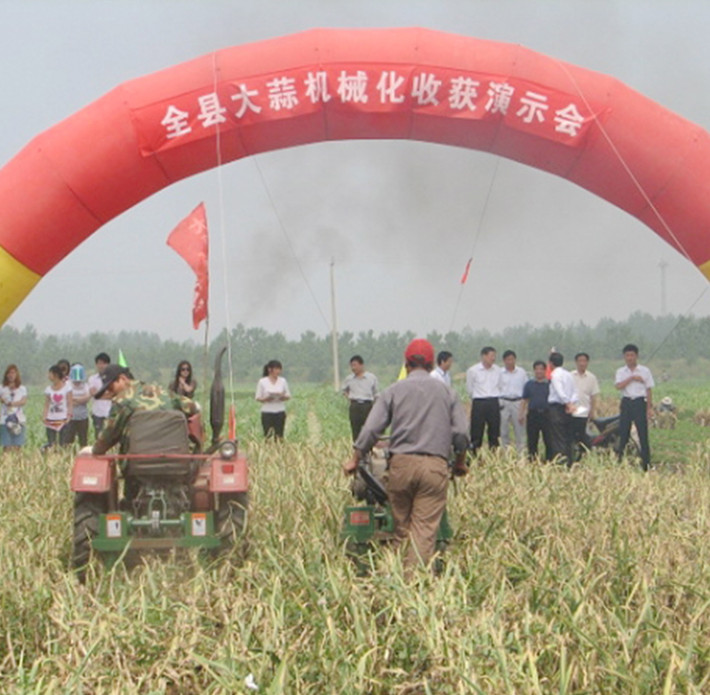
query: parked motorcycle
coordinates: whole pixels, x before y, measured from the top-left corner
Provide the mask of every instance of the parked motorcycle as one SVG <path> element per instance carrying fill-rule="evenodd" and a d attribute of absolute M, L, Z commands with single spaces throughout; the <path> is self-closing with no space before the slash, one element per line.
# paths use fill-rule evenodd
<path fill-rule="evenodd" d="M 592 426 L 597 429 L 597 434 L 589 434 L 590 447 L 592 450 L 597 449 L 606 449 L 618 454 L 620 445 L 620 413 L 612 416 L 591 419 Z M 631 433 L 624 453 L 627 458 L 640 458 L 640 444 L 635 427 L 632 427 Z M 578 460 L 578 456 L 575 456 L 575 460 Z"/>

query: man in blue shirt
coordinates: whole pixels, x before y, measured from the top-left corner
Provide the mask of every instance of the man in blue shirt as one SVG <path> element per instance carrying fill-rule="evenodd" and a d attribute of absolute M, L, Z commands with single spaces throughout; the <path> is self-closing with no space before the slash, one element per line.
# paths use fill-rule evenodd
<path fill-rule="evenodd" d="M 542 434 L 545 450 L 545 460 L 550 460 L 551 445 L 550 444 L 548 415 L 549 411 L 548 399 L 549 395 L 549 383 L 546 377 L 546 365 L 544 361 L 538 360 L 533 363 L 534 377 L 524 385 L 520 415 L 520 422 L 526 424 L 528 452 L 530 459 L 538 458 L 538 443 L 540 434 Z"/>

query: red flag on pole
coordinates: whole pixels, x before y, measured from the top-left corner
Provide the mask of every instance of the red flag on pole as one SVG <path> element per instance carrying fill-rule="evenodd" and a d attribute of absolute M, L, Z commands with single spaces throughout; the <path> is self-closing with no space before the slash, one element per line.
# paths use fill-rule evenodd
<path fill-rule="evenodd" d="M 169 235 L 166 243 L 177 252 L 188 264 L 196 274 L 196 281 L 193 306 L 193 325 L 196 330 L 199 325 L 208 315 L 208 291 L 209 287 L 208 274 L 208 237 L 205 204 L 201 202 L 186 218 L 181 221 Z"/>
<path fill-rule="evenodd" d="M 467 281 L 472 261 L 472 258 L 469 258 L 467 263 L 463 274 L 460 281 L 460 284 L 465 285 Z"/>

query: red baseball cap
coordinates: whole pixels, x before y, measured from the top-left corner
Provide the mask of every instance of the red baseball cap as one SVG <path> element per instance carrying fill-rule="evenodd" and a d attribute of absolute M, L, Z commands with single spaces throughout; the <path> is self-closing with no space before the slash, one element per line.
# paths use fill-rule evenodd
<path fill-rule="evenodd" d="M 405 361 L 418 361 L 414 358 L 423 358 L 423 361 L 427 364 L 433 364 L 435 358 L 434 353 L 434 349 L 431 343 L 427 340 L 418 338 L 411 341 L 404 352 Z"/>

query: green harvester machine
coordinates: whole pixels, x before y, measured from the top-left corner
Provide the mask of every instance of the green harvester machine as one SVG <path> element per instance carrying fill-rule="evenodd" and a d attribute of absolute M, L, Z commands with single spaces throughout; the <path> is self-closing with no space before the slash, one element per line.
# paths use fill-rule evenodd
<path fill-rule="evenodd" d="M 387 465 L 387 455 L 384 449 L 376 448 L 361 461 L 356 471 L 351 487 L 352 495 L 362 504 L 346 507 L 341 537 L 345 543 L 346 551 L 357 564 L 360 571 L 365 572 L 371 567 L 371 552 L 378 545 L 390 542 L 394 539 L 394 524 L 385 485 Z M 445 509 L 439 528 L 437 538 L 437 550 L 441 553 L 445 550 L 453 536 L 453 531 L 449 523 L 447 511 Z"/>

